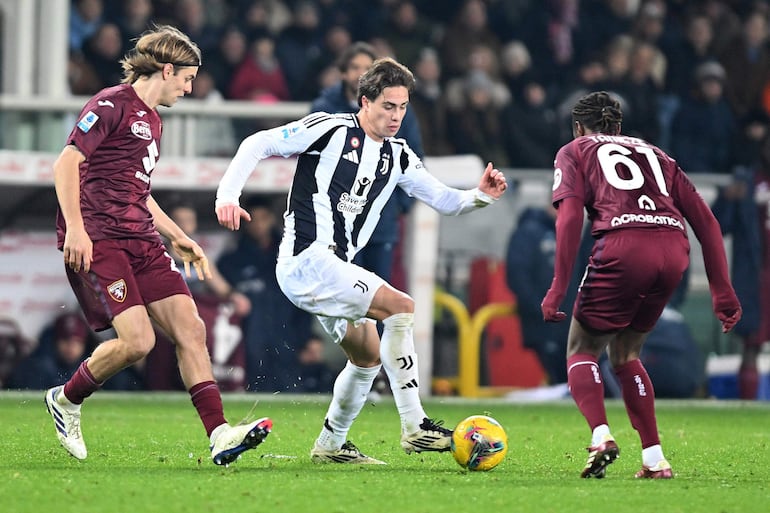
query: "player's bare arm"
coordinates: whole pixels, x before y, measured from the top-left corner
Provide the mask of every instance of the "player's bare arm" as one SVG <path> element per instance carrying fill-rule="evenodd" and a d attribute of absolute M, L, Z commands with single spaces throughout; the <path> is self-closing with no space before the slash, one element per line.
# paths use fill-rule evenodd
<path fill-rule="evenodd" d="M 227 204 L 218 205 L 215 210 L 219 224 L 231 230 L 238 230 L 240 227 L 241 218 L 247 221 L 251 221 L 251 216 L 247 211 L 238 205 L 229 203 Z"/>
<path fill-rule="evenodd" d="M 497 169 L 493 167 L 493 163 L 489 162 L 486 167 L 479 184 L 479 190 L 484 193 L 496 199 L 500 198 L 507 188 L 507 182 L 503 173 Z"/>
<path fill-rule="evenodd" d="M 147 205 L 153 217 L 154 224 L 159 233 L 169 240 L 173 249 L 184 262 L 185 273 L 187 277 L 191 277 L 190 266 L 191 262 L 200 281 L 211 277 L 211 273 L 207 257 L 201 247 L 193 240 L 165 213 L 151 195 L 147 201 Z"/>
<path fill-rule="evenodd" d="M 63 252 L 65 262 L 71 269 L 78 271 L 82 268 L 85 272 L 89 272 L 93 256 L 93 244 L 85 229 L 80 206 L 80 188 L 79 165 L 85 160 L 85 156 L 72 144 L 64 148 L 53 165 L 55 190 L 60 209 L 66 223 L 66 229 Z"/>

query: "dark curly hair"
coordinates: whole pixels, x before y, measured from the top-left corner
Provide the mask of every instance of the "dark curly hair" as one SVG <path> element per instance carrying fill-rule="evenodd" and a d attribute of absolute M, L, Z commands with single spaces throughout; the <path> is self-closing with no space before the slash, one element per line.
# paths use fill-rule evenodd
<path fill-rule="evenodd" d="M 610 135 L 617 135 L 620 131 L 622 119 L 622 112 L 619 101 L 607 92 L 603 91 L 593 92 L 580 98 L 572 109 L 572 115 L 573 121 L 578 121 L 586 128 L 594 132 Z"/>

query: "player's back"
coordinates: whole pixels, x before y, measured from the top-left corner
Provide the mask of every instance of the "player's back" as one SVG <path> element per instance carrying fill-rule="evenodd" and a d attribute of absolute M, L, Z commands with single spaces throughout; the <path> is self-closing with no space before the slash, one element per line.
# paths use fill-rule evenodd
<path fill-rule="evenodd" d="M 685 226 L 683 216 L 677 205 L 677 192 L 680 182 L 687 179 L 674 160 L 657 147 L 638 138 L 597 134 L 590 134 L 575 139 L 561 148 L 556 157 L 553 202 L 572 196 L 582 198 L 592 224 L 592 233 L 596 236 L 606 231 L 627 228 L 660 228 L 680 230 L 684 234 Z"/>

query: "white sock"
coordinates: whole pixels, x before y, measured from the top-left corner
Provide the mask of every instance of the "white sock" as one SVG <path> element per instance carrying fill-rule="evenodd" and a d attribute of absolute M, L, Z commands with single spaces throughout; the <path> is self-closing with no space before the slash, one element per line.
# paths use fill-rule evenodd
<path fill-rule="evenodd" d="M 350 428 L 353 422 L 365 404 L 366 398 L 379 371 L 381 366 L 366 368 L 357 366 L 348 361 L 346 365 L 335 380 L 332 399 L 325 418 L 323 427 L 316 442 L 317 445 L 326 450 L 337 450 L 345 443 Z"/>
<path fill-rule="evenodd" d="M 64 387 L 62 387 L 58 393 L 54 394 L 54 399 L 57 404 L 62 407 L 66 410 L 71 411 L 77 411 L 81 409 L 82 404 L 74 404 L 68 399 L 64 393 Z"/>
<path fill-rule="evenodd" d="M 655 467 L 660 461 L 665 459 L 663 454 L 661 445 L 657 444 L 642 450 L 643 465 L 647 467 Z"/>
<path fill-rule="evenodd" d="M 380 346 L 380 355 L 383 367 L 388 377 L 394 398 L 401 420 L 402 433 L 410 434 L 418 431 L 423 420 L 427 416 L 422 406 L 419 394 L 418 376 L 418 363 L 413 340 L 414 313 L 400 313 L 391 316 L 383 320 L 384 328 Z"/>
<path fill-rule="evenodd" d="M 592 437 L 592 446 L 596 446 L 600 444 L 604 441 L 605 436 L 611 436 L 609 428 L 607 424 L 603 424 L 598 426 L 593 430 Z"/>

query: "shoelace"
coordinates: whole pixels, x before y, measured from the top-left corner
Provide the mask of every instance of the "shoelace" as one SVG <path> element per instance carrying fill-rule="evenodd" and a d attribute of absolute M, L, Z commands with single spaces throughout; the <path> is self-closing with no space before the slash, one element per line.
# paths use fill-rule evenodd
<path fill-rule="evenodd" d="M 80 423 L 80 418 L 76 418 L 75 420 L 74 418 L 70 424 L 71 430 L 72 431 L 68 434 L 73 438 L 81 438 Z"/>
<path fill-rule="evenodd" d="M 342 445 L 341 449 L 343 450 L 355 452 L 357 453 L 360 452 L 358 448 L 351 441 L 347 441 Z"/>
<path fill-rule="evenodd" d="M 428 431 L 437 431 L 443 435 L 452 435 L 453 431 L 443 427 L 444 421 L 428 418 L 426 418 L 421 425 L 421 429 Z"/>

